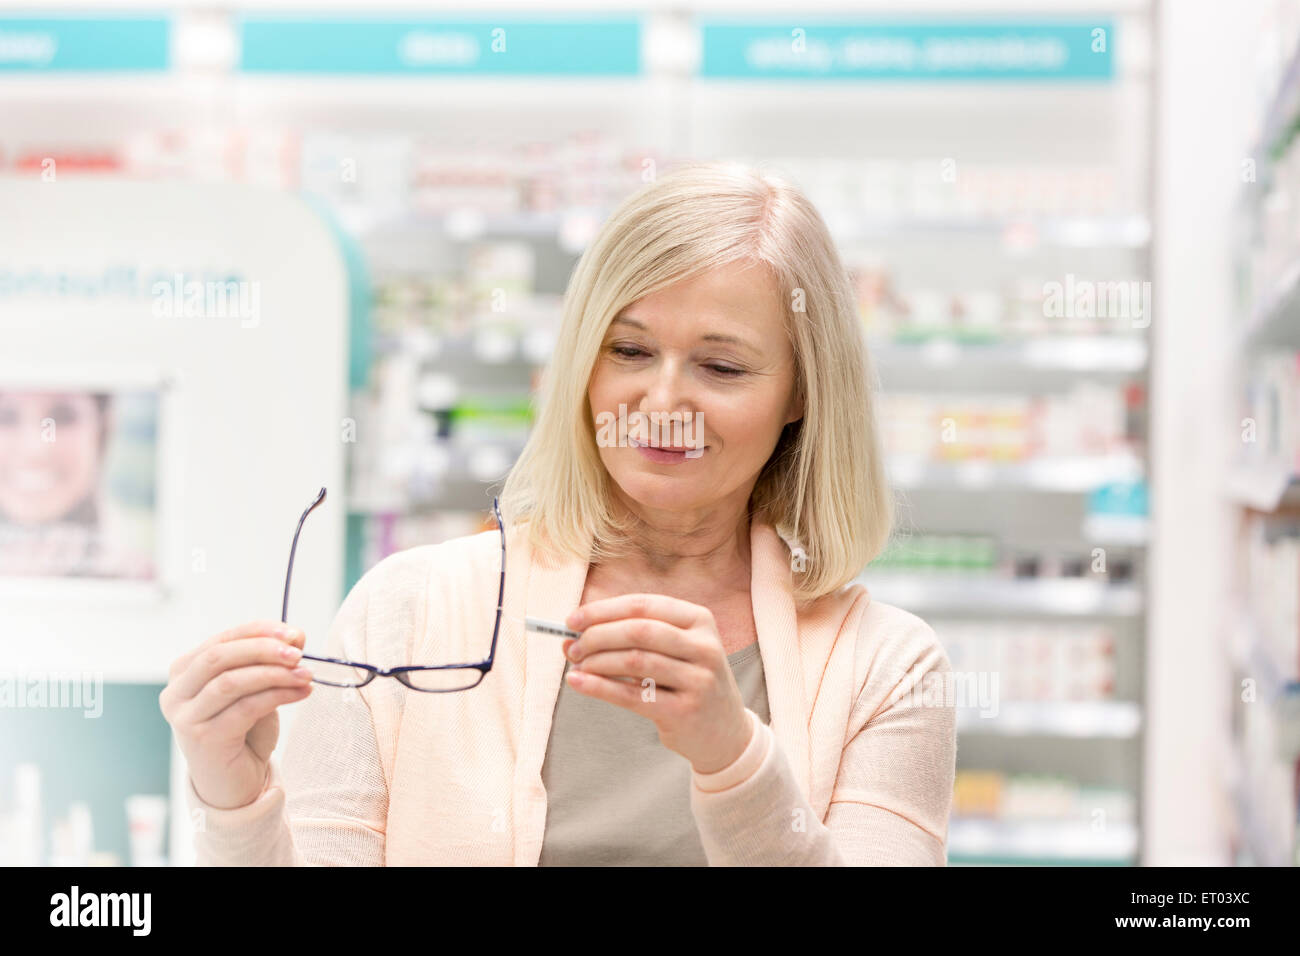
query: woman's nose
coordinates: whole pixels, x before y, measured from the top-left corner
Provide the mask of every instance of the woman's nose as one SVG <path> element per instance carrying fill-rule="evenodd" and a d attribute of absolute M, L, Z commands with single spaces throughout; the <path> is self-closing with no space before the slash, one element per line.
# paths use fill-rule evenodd
<path fill-rule="evenodd" d="M 666 360 L 657 367 L 642 399 L 640 410 L 644 412 L 684 412 L 689 401 L 688 384 L 684 379 L 681 364 L 672 360 Z"/>

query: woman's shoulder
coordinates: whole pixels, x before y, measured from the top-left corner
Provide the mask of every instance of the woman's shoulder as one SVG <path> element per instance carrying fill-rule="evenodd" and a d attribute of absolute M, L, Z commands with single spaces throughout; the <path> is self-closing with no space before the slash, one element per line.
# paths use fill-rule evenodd
<path fill-rule="evenodd" d="M 863 598 L 866 602 L 857 633 L 857 658 L 862 679 L 880 680 L 897 682 L 909 674 L 916 678 L 930 672 L 939 673 L 950 671 L 950 661 L 941 641 L 931 625 L 917 615 L 900 607 L 877 600 L 868 593 Z"/>
<path fill-rule="evenodd" d="M 917 645 L 939 643 L 932 626 L 917 615 L 898 606 L 880 601 L 867 593 L 865 599 L 866 603 L 859 630 L 860 637 L 868 639 L 886 639 L 898 643 Z"/>
<path fill-rule="evenodd" d="M 901 607 L 877 600 L 859 579 L 801 606 L 800 616 L 832 621 L 839 631 L 838 640 L 848 640 L 852 645 L 856 685 L 861 688 L 869 677 L 874 680 L 892 674 L 900 676 L 913 669 L 943 671 L 949 670 L 949 660 L 940 640 L 931 625 L 917 615 Z"/>

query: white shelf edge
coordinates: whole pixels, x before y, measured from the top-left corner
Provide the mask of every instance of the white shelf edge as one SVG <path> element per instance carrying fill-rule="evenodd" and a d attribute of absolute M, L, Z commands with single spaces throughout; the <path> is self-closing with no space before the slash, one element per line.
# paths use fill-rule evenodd
<path fill-rule="evenodd" d="M 973 708 L 958 708 L 958 733 L 1002 736 L 1051 736 L 1082 739 L 1107 739 L 1130 740 L 1139 733 L 1141 726 L 1141 708 L 1135 701 L 1078 701 L 1074 702 L 1013 702 L 1000 704 L 996 716 L 983 717 Z"/>
<path fill-rule="evenodd" d="M 1286 315 L 1289 306 L 1300 292 L 1300 259 L 1290 265 L 1282 276 L 1268 292 L 1262 302 L 1258 303 L 1243 327 L 1239 330 L 1237 343 L 1239 351 L 1247 351 L 1276 324 Z"/>
<path fill-rule="evenodd" d="M 1018 371 L 1139 372 L 1146 369 L 1149 349 L 1145 340 L 1133 337 L 1103 334 L 1051 335 L 1038 337 L 1027 335 L 1021 340 L 1004 338 L 986 343 L 967 343 L 941 337 L 941 333 L 928 341 L 911 343 L 880 339 L 870 343 L 871 354 L 881 369 L 918 366 L 930 369 L 944 369 L 972 366 L 1007 366 Z"/>
<path fill-rule="evenodd" d="M 1143 605 L 1141 592 L 1136 584 L 1095 581 L 1084 579 L 1002 579 L 983 574 L 937 571 L 932 573 L 874 572 L 867 571 L 857 579 L 873 597 L 890 604 L 916 611 L 979 610 L 1074 616 L 1080 615 L 1133 616 L 1141 612 Z"/>
<path fill-rule="evenodd" d="M 936 488 L 948 490 L 1026 489 L 1080 493 L 1091 491 L 1106 483 L 1142 480 L 1144 474 L 1141 460 L 1133 454 L 1100 455 L 1066 458 L 1043 458 L 1019 462 L 992 462 L 985 460 L 968 460 L 949 463 L 916 460 L 901 457 L 893 458 L 888 463 L 890 482 L 902 488 Z"/>
<path fill-rule="evenodd" d="M 1093 831 L 1087 821 L 1009 821 L 953 818 L 949 823 L 948 857 L 979 858 L 1020 858 L 1028 861 L 1056 859 L 1127 863 L 1136 858 L 1138 849 L 1137 824 L 1125 821 L 1110 824 L 1106 831 Z"/>

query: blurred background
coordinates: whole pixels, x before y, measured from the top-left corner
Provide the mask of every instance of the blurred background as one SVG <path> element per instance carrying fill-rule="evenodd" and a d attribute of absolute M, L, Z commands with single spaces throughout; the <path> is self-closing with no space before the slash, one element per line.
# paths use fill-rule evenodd
<path fill-rule="evenodd" d="M 862 572 L 870 592 L 931 622 L 958 671 L 999 675 L 998 708 L 962 706 L 949 855 L 951 864 L 1296 865 L 1300 636 L 1300 148 L 1300 0 L 1142 2 L 578 3 L 543 10 L 497 3 L 197 2 L 0 4 L 0 678 L 0 862 L 25 865 L 191 863 L 183 765 L 156 703 L 172 660 L 211 634 L 251 617 L 278 617 L 294 523 L 322 485 L 329 495 L 302 532 L 289 614 L 317 652 L 346 589 L 388 553 L 490 528 L 490 494 L 524 444 L 571 268 L 614 205 L 679 159 L 726 158 L 763 164 L 796 180 L 827 220 L 850 272 L 882 385 L 881 413 L 902 522 L 888 550 Z"/>

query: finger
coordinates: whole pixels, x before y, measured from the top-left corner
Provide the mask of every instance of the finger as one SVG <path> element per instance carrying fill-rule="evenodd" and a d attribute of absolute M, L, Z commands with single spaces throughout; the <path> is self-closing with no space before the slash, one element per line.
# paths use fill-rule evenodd
<path fill-rule="evenodd" d="M 638 649 L 616 651 L 606 651 L 586 657 L 572 668 L 587 673 L 610 677 L 624 677 L 633 678 L 639 683 L 647 679 L 653 681 L 656 687 L 672 690 L 691 691 L 701 683 L 702 676 L 695 665 L 659 654 Z"/>
<path fill-rule="evenodd" d="M 217 644 L 251 637 L 270 636 L 292 643 L 301 648 L 305 646 L 305 636 L 302 631 L 282 622 L 262 619 L 243 623 L 214 635 L 205 640 L 194 649 L 178 658 L 172 665 L 171 676 L 175 676 L 187 669 L 194 657 L 204 650 Z"/>
<path fill-rule="evenodd" d="M 313 685 L 308 683 L 302 687 L 288 688 L 271 688 L 243 697 L 206 723 L 210 731 L 218 739 L 243 736 L 261 719 L 283 705 L 305 699 L 312 691 Z"/>
<path fill-rule="evenodd" d="M 580 693 L 609 703 L 642 716 L 648 716 L 648 709 L 656 705 L 652 702 L 643 701 L 641 687 L 637 684 L 620 681 L 616 679 L 571 670 L 566 678 L 571 688 Z"/>
<path fill-rule="evenodd" d="M 586 628 L 574 646 L 583 659 L 602 651 L 637 648 L 692 662 L 696 661 L 700 654 L 690 632 L 658 620 L 645 618 L 635 618 L 606 622 Z"/>
<path fill-rule="evenodd" d="M 174 688 L 171 695 L 179 702 L 195 697 L 220 672 L 256 664 L 277 664 L 291 669 L 297 666 L 302 656 L 302 650 L 294 645 L 273 637 L 239 639 L 213 645 L 196 656 L 186 670 L 173 680 Z"/>
<path fill-rule="evenodd" d="M 310 682 L 310 675 L 304 676 L 282 666 L 274 665 L 255 665 L 224 671 L 215 677 L 187 704 L 181 707 L 180 716 L 183 722 L 195 726 L 209 720 L 241 698 L 274 687 L 300 687 Z M 303 672 L 307 668 L 297 668 Z"/>
<path fill-rule="evenodd" d="M 706 608 L 678 598 L 657 594 L 633 593 L 593 601 L 579 607 L 566 620 L 566 624 L 572 629 L 580 631 L 597 623 L 625 618 L 652 618 L 683 628 L 692 627 L 710 613 Z"/>

